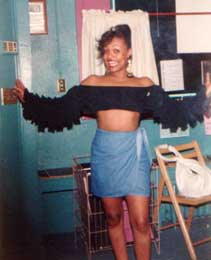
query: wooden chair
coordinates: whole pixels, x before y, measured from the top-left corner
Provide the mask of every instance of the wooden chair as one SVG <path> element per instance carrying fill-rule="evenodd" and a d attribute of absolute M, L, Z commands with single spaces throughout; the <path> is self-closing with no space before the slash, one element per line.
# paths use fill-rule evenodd
<path fill-rule="evenodd" d="M 175 187 L 172 182 L 170 178 L 169 169 L 175 167 L 175 163 L 167 163 L 158 156 L 159 152 L 160 153 L 165 156 L 175 156 L 168 150 L 162 147 L 162 145 L 155 148 L 158 164 L 160 171 L 160 179 L 158 187 L 158 206 L 154 212 L 153 218 L 155 222 L 158 218 L 161 203 L 171 203 L 175 211 L 178 223 L 171 223 L 167 225 L 160 227 L 160 231 L 174 226 L 179 225 L 183 234 L 190 257 L 192 260 L 196 260 L 197 258 L 194 247 L 206 242 L 211 241 L 211 237 L 204 238 L 193 243 L 191 238 L 189 232 L 194 214 L 195 208 L 211 202 L 211 195 L 198 198 L 188 198 L 177 194 Z M 196 159 L 202 164 L 206 164 L 200 150 L 199 144 L 195 141 L 191 141 L 193 142 L 174 146 L 185 158 Z M 188 207 L 188 217 L 185 218 L 181 210 L 180 205 Z M 171 173 L 175 173 L 174 169 Z"/>

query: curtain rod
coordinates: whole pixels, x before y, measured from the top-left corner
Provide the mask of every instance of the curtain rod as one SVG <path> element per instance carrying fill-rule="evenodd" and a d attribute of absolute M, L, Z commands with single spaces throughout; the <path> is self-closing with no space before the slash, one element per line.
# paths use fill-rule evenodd
<path fill-rule="evenodd" d="M 170 16 L 185 15 L 211 15 L 211 12 L 149 12 L 149 16 Z"/>

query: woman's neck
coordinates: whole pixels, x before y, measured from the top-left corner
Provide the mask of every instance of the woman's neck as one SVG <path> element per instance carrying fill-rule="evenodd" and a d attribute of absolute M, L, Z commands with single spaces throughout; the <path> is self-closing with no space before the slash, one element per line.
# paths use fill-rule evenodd
<path fill-rule="evenodd" d="M 125 71 L 121 72 L 119 72 L 109 73 L 105 76 L 109 78 L 113 81 L 117 82 L 121 82 L 119 83 L 123 82 L 128 81 L 129 77 L 128 79 L 128 73 Z"/>

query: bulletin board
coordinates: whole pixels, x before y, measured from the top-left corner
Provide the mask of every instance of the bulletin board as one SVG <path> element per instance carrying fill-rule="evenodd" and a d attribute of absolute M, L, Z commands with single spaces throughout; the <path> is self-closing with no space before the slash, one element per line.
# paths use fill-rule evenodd
<path fill-rule="evenodd" d="M 150 19 L 150 26 L 153 44 L 155 53 L 156 61 L 160 79 L 161 83 L 160 66 L 160 60 L 183 59 L 184 85 L 185 90 L 190 91 L 195 91 L 199 90 L 202 85 L 201 80 L 201 61 L 207 60 L 211 60 L 211 52 L 178 53 L 177 48 L 177 35 L 176 20 L 177 16 L 176 9 L 176 4 L 175 0 L 161 0 L 163 1 L 155 0 L 150 1 L 140 0 L 116 0 L 116 10 L 129 10 L 140 9 L 149 13 Z M 208 13 L 203 15 L 209 15 Z M 211 36 L 211 31 L 209 33 Z"/>

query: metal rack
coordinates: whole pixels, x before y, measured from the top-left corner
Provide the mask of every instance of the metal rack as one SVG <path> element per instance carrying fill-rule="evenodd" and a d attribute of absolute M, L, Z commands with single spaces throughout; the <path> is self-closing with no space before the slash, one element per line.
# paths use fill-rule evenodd
<path fill-rule="evenodd" d="M 90 180 L 91 176 L 90 165 L 90 156 L 81 156 L 79 157 L 74 157 L 73 173 L 76 186 L 75 199 L 75 242 L 79 241 L 79 238 L 83 242 L 86 249 L 87 255 L 87 259 L 90 260 L 92 259 L 92 254 L 96 253 L 103 250 L 111 250 L 111 244 L 108 235 L 107 227 L 105 219 L 105 215 L 102 206 L 101 199 L 93 195 L 90 191 Z M 150 210 L 151 232 L 152 243 L 153 243 L 158 254 L 160 253 L 160 244 L 159 221 L 155 223 L 151 221 L 155 207 L 157 206 L 156 199 L 157 201 L 157 192 L 158 176 L 157 172 L 156 167 L 152 167 L 151 182 L 151 197 Z M 129 222 L 128 215 L 127 207 L 125 202 L 123 202 L 124 214 L 124 229 L 125 231 L 127 244 L 128 246 L 133 245 L 133 238 Z"/>

